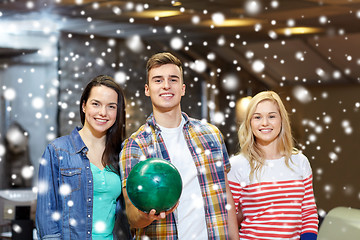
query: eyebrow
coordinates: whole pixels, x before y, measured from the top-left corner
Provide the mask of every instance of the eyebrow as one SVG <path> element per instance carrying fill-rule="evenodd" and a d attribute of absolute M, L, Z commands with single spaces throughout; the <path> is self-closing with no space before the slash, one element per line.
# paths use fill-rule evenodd
<path fill-rule="evenodd" d="M 165 76 L 161 75 L 155 75 L 157 76 L 153 76 L 152 79 L 158 78 L 162 78 Z M 176 78 L 180 79 L 181 78 L 177 75 L 169 75 L 170 78 Z"/>
<path fill-rule="evenodd" d="M 90 99 L 90 101 L 94 101 L 100 103 L 102 102 L 96 99 Z M 109 103 L 106 105 L 113 105 L 111 104 L 119 105 L 115 102 L 111 102 L 113 103 Z"/>
<path fill-rule="evenodd" d="M 269 112 L 266 114 L 279 114 L 279 112 Z M 261 115 L 261 113 L 255 112 L 254 111 L 253 115 L 257 114 Z"/>

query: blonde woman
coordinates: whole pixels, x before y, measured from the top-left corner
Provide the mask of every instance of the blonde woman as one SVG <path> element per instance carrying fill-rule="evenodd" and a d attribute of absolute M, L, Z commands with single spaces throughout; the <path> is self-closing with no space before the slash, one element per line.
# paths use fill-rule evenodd
<path fill-rule="evenodd" d="M 314 199 L 312 183 L 312 171 L 308 159 L 294 147 L 289 118 L 286 110 L 278 94 L 272 91 L 265 91 L 257 94 L 250 102 L 245 115 L 245 119 L 239 129 L 238 135 L 241 149 L 240 153 L 230 159 L 232 166 L 228 176 L 230 187 L 234 198 L 240 230 L 240 239 L 291 239 L 312 240 L 317 238 L 318 220 L 316 205 Z"/>

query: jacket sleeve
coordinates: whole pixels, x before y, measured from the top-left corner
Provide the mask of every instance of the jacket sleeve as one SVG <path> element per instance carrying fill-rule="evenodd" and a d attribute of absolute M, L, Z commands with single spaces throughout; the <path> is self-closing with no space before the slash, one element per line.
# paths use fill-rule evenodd
<path fill-rule="evenodd" d="M 59 203 L 59 170 L 58 159 L 55 154 L 55 150 L 50 143 L 45 150 L 40 162 L 38 180 L 38 193 L 37 198 L 36 221 L 36 227 L 39 239 L 61 239 L 61 221 L 62 207 Z"/>

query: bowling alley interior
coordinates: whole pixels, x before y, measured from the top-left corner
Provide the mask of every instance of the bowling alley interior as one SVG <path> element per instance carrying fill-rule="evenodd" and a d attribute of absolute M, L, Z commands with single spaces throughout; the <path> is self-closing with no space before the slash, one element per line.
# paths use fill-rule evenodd
<path fill-rule="evenodd" d="M 279 94 L 285 105 L 290 117 L 295 146 L 308 157 L 312 169 L 314 194 L 319 218 L 319 228 L 318 239 L 353 239 L 360 234 L 360 126 L 360 27 L 360 1 L 336 0 L 179 0 L 132 1 L 60 0 L 27 1 L 23 0 L 0 0 L 0 228 L 0 239 L 37 239 L 35 224 L 36 201 L 39 188 L 37 179 L 39 166 L 43 152 L 48 143 L 58 137 L 69 134 L 75 126 L 81 126 L 79 111 L 80 97 L 84 86 L 94 77 L 101 74 L 111 75 L 124 91 L 126 99 L 126 138 L 137 130 L 152 112 L 151 100 L 143 93 L 146 79 L 146 60 L 157 52 L 171 52 L 183 62 L 186 92 L 181 101 L 181 110 L 192 117 L 206 121 L 218 127 L 223 135 L 229 156 L 237 155 L 240 150 L 237 131 L 244 118 L 244 112 L 250 99 L 260 91 L 273 90 Z"/>

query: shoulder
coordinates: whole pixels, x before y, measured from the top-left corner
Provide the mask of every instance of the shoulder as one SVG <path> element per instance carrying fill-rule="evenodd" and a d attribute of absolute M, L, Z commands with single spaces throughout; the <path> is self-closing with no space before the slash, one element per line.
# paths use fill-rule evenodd
<path fill-rule="evenodd" d="M 151 141 L 152 137 L 153 139 L 153 134 L 155 134 L 154 128 L 148 125 L 149 124 L 144 124 L 136 131 L 131 134 L 130 137 L 125 140 L 123 144 L 123 147 L 127 147 L 135 145 L 143 145 L 147 142 Z"/>
<path fill-rule="evenodd" d="M 235 168 L 238 167 L 242 167 L 249 166 L 249 162 L 248 161 L 244 155 L 240 153 L 241 154 L 235 155 L 230 157 L 230 161 L 232 168 L 235 167 Z"/>
<path fill-rule="evenodd" d="M 248 179 L 250 172 L 250 166 L 248 160 L 242 155 L 244 154 L 237 154 L 239 155 L 232 156 L 230 159 L 231 168 L 229 173 L 228 176 L 229 180 L 235 182 L 246 182 L 248 185 L 249 181 L 249 177 Z"/>
<path fill-rule="evenodd" d="M 196 138 L 200 139 L 201 142 L 209 144 L 209 146 L 214 147 L 219 147 L 225 148 L 224 138 L 222 134 L 219 129 L 215 126 L 205 121 L 195 120 L 190 120 L 188 128 L 189 132 L 191 138 Z"/>
<path fill-rule="evenodd" d="M 145 123 L 146 124 L 141 125 L 136 131 L 132 133 L 128 139 L 129 140 L 135 140 L 135 139 L 147 137 L 152 135 L 152 133 L 154 130 L 152 127 Z"/>
<path fill-rule="evenodd" d="M 291 161 L 295 168 L 299 169 L 300 172 L 303 177 L 307 177 L 312 174 L 312 171 L 310 163 L 307 157 L 300 151 L 300 152 L 291 156 Z"/>
<path fill-rule="evenodd" d="M 206 120 L 202 120 L 191 118 L 189 116 L 189 126 L 190 126 L 196 130 L 198 132 L 200 132 L 206 134 L 219 134 L 221 133 L 219 129 L 214 125 L 210 123 L 209 124 Z"/>
<path fill-rule="evenodd" d="M 308 164 L 309 162 L 309 161 L 307 157 L 300 151 L 299 152 L 292 154 L 291 159 L 295 164 L 301 164 L 299 165 Z"/>
<path fill-rule="evenodd" d="M 62 136 L 55 139 L 48 144 L 48 148 L 61 149 L 67 149 L 72 145 L 71 143 L 73 142 L 70 135 L 64 135 L 66 136 Z"/>
<path fill-rule="evenodd" d="M 59 158 L 63 159 L 62 163 L 64 163 L 66 158 L 67 159 L 76 154 L 75 148 L 69 135 L 65 135 L 67 136 L 62 136 L 55 139 L 48 144 L 45 149 L 43 153 L 42 158 L 40 165 L 40 166 L 44 167 L 45 166 L 50 166 L 59 165 Z M 51 164 L 46 164 L 47 162 L 51 162 Z"/>
<path fill-rule="evenodd" d="M 85 147 L 86 147 L 79 133 L 79 131 L 82 129 L 79 127 L 75 127 L 69 135 L 65 135 L 56 139 L 51 142 L 50 141 L 50 145 L 56 148 L 62 149 L 70 151 L 79 151 Z"/>
<path fill-rule="evenodd" d="M 147 132 L 151 132 L 151 129 L 150 131 L 148 130 L 147 129 L 147 124 L 143 124 L 143 125 L 139 127 L 136 131 L 132 133 L 128 139 L 135 139 L 147 134 Z"/>

